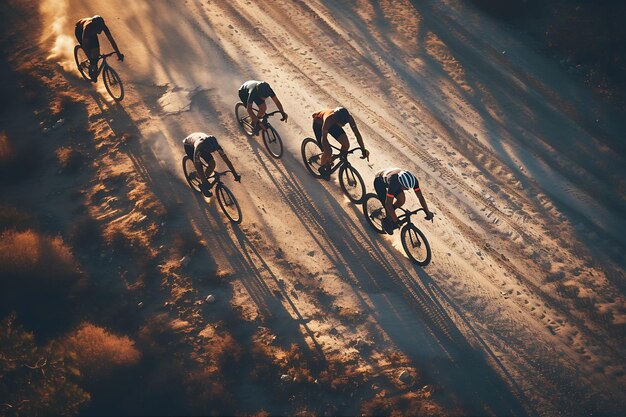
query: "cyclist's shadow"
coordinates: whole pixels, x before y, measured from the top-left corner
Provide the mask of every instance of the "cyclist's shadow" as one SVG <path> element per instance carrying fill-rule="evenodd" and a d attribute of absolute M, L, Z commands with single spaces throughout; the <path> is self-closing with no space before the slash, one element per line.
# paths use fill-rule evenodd
<path fill-rule="evenodd" d="M 521 392 L 511 377 L 508 382 L 515 388 L 515 396 L 510 393 L 506 385 L 490 367 L 479 352 L 475 351 L 453 321 L 440 301 L 443 293 L 438 287 L 432 287 L 433 282 L 429 275 L 421 268 L 406 266 L 408 261 L 393 248 L 389 249 L 379 235 L 372 231 L 366 232 L 368 227 L 359 206 L 350 204 L 350 208 L 356 217 L 362 219 L 361 224 L 357 224 L 347 216 L 345 207 L 337 201 L 336 195 L 341 195 L 340 188 L 332 195 L 306 172 L 302 162 L 286 154 L 280 161 L 262 157 L 258 146 L 254 150 L 260 164 L 293 212 L 297 214 L 301 223 L 342 277 L 369 294 L 383 293 L 396 287 L 412 309 L 416 310 L 438 340 L 430 349 L 441 351 L 440 356 L 450 370 L 447 383 L 459 394 L 472 391 L 473 395 L 463 395 L 464 399 L 471 403 L 472 412 L 481 414 L 494 409 L 500 414 L 526 414 L 516 397 L 524 398 Z M 378 320 L 390 324 L 384 329 L 405 352 L 415 352 L 414 360 L 418 360 L 420 352 L 414 348 L 425 341 L 405 332 L 413 326 L 412 317 L 404 317 L 397 315 L 394 320 Z M 389 313 L 396 311 L 396 306 L 386 297 L 370 297 L 376 300 L 373 310 L 355 290 L 361 299 L 362 311 L 368 311 L 375 317 L 382 311 Z M 476 395 L 476 389 L 469 386 L 474 378 L 465 376 L 468 372 L 477 378 L 489 381 L 488 386 Z M 462 318 L 461 311 L 446 297 L 445 302 Z M 435 367 L 429 367 L 431 373 L 440 373 Z M 316 196 L 315 205 L 308 197 L 312 195 Z M 456 365 L 466 363 L 470 357 L 472 365 Z M 326 232 L 332 230 L 332 239 Z M 325 210 L 320 210 L 319 205 L 324 205 Z M 474 331 L 472 337 L 480 337 Z M 327 216 L 328 211 L 335 216 Z M 278 179 L 276 171 L 281 175 Z"/>

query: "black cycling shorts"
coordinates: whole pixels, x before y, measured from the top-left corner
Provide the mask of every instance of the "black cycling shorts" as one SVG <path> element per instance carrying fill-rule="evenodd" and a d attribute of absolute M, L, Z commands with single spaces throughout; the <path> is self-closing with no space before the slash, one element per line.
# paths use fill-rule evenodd
<path fill-rule="evenodd" d="M 322 123 L 314 121 L 313 124 L 313 130 L 318 144 L 321 149 L 322 147 Z M 346 134 L 343 128 L 335 124 L 329 129 L 328 133 L 334 138 L 338 140 L 341 136 Z"/>
<path fill-rule="evenodd" d="M 191 145 L 184 144 L 184 149 L 186 154 L 189 158 L 193 160 L 194 152 L 194 147 L 195 146 Z M 203 159 L 207 162 L 214 160 L 212 153 L 208 152 L 202 152 L 201 155 Z"/>
<path fill-rule="evenodd" d="M 383 205 L 383 207 L 385 206 L 387 191 L 387 185 L 383 178 L 381 177 L 376 177 L 374 181 L 374 186 L 377 196 Z"/>
<path fill-rule="evenodd" d="M 248 97 L 249 95 L 247 90 L 245 89 L 240 89 L 238 92 L 239 97 L 242 103 L 247 106 Z"/>

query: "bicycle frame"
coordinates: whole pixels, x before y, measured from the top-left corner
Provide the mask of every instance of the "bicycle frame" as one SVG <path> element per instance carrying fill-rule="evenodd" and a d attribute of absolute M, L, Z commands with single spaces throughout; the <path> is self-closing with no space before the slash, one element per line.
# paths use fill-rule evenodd
<path fill-rule="evenodd" d="M 229 170 L 227 170 L 221 172 L 215 171 L 206 179 L 209 183 L 209 189 L 212 189 L 213 187 L 218 185 L 222 183 L 220 177 L 225 174 L 233 171 Z"/>
<path fill-rule="evenodd" d="M 423 208 L 416 209 L 411 211 L 400 207 L 399 209 L 403 211 L 403 214 L 397 216 L 399 221 L 403 224 L 412 224 L 411 220 L 411 216 L 416 214 L 421 211 L 425 211 L 425 209 Z"/>
<path fill-rule="evenodd" d="M 108 64 L 106 60 L 106 58 L 112 55 L 116 54 L 116 52 L 110 52 L 112 53 L 105 54 L 101 54 L 99 57 L 100 61 L 101 59 L 101 63 L 99 66 L 97 71 L 97 75 L 100 76 L 101 73 L 105 66 L 108 66 Z"/>
<path fill-rule="evenodd" d="M 356 151 L 362 149 L 359 147 L 354 148 L 346 152 L 345 157 L 341 152 L 341 149 L 331 144 L 331 148 L 340 151 L 340 152 L 332 155 L 331 163 L 340 158 L 340 162 L 331 168 L 330 173 L 331 174 L 338 170 L 341 166 L 345 165 L 348 166 L 352 166 L 348 160 L 348 156 Z"/>

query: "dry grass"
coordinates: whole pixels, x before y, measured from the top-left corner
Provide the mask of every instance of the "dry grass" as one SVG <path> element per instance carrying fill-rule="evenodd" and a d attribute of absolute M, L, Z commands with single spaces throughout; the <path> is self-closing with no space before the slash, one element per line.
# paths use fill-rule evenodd
<path fill-rule="evenodd" d="M 57 160 L 63 172 L 68 173 L 73 173 L 77 171 L 81 164 L 83 159 L 81 152 L 78 151 L 68 146 L 64 146 L 66 147 L 61 147 L 56 150 L 56 154 Z"/>
<path fill-rule="evenodd" d="M 32 230 L 21 231 L 9 230 L 0 234 L 0 297 L 0 314 L 13 310 L 17 311 L 22 322 L 41 333 L 59 330 L 66 325 L 72 314 L 73 304 L 70 299 L 80 287 L 82 275 L 70 249 L 61 238 L 42 235 Z"/>
<path fill-rule="evenodd" d="M 40 234 L 32 230 L 24 231 L 5 231 L 0 238 L 0 268 L 3 272 L 0 279 L 2 284 L 15 286 L 19 283 L 35 288 L 39 286 L 46 288 L 55 287 L 68 284 L 75 280 L 79 274 L 78 266 L 69 247 L 63 241 L 60 237 L 51 237 Z"/>
<path fill-rule="evenodd" d="M 68 349 L 75 353 L 77 362 L 82 372 L 88 377 L 96 377 L 105 376 L 113 372 L 120 367 L 136 365 L 141 358 L 141 354 L 131 339 L 125 336 L 118 336 L 113 334 L 102 328 L 90 323 L 84 323 L 65 339 L 65 344 Z"/>

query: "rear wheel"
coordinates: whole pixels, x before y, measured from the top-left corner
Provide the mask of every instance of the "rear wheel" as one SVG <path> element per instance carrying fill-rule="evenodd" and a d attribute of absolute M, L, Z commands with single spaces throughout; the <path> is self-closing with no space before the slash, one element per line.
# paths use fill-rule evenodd
<path fill-rule="evenodd" d="M 424 234 L 413 224 L 408 224 L 401 230 L 401 237 L 402 245 L 409 258 L 420 266 L 424 266 L 428 265 L 431 259 L 431 250 L 428 242 Z"/>
<path fill-rule="evenodd" d="M 85 80 L 90 80 L 89 73 L 89 60 L 84 50 L 80 45 L 76 45 L 74 49 L 74 56 L 77 67 L 80 73 Z"/>
<path fill-rule="evenodd" d="M 237 103 L 235 108 L 235 112 L 236 118 L 239 124 L 244 131 L 248 135 L 252 135 L 253 132 L 252 121 L 246 107 L 243 103 Z M 282 143 L 281 148 L 282 150 Z"/>
<path fill-rule="evenodd" d="M 301 148 L 301 152 L 304 164 L 308 171 L 312 175 L 316 178 L 321 178 L 321 175 L 319 174 L 319 170 L 321 163 L 322 152 L 317 143 L 314 139 L 310 138 L 305 138 L 302 143 Z"/>
<path fill-rule="evenodd" d="M 217 199 L 220 206 L 224 213 L 232 222 L 237 223 L 241 223 L 242 219 L 242 213 L 239 205 L 237 201 L 232 193 L 225 185 L 219 184 L 216 191 L 217 195 Z"/>
<path fill-rule="evenodd" d="M 192 159 L 185 155 L 182 162 L 184 174 L 187 181 L 190 187 L 199 193 L 201 190 L 201 185 L 202 183 L 194 164 Z"/>
<path fill-rule="evenodd" d="M 382 204 L 378 198 L 376 194 L 370 193 L 363 196 L 363 212 L 366 219 L 369 225 L 379 233 L 381 234 L 385 233 L 382 225 L 382 221 L 386 216 L 386 212 Z"/>
<path fill-rule="evenodd" d="M 271 155 L 276 158 L 280 158 L 283 153 L 283 147 L 281 138 L 277 131 L 269 124 L 263 132 L 263 139 L 265 146 Z"/>
<path fill-rule="evenodd" d="M 357 170 L 350 165 L 344 165 L 340 168 L 339 175 L 340 186 L 351 202 L 359 204 L 365 194 L 365 185 L 361 176 Z"/>
<path fill-rule="evenodd" d="M 122 100 L 124 96 L 124 91 L 122 82 L 116 71 L 112 68 L 105 64 L 103 70 L 103 79 L 105 87 L 108 92 L 113 99 L 118 102 Z"/>

